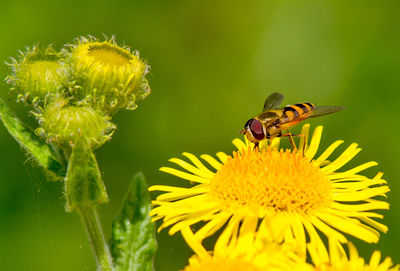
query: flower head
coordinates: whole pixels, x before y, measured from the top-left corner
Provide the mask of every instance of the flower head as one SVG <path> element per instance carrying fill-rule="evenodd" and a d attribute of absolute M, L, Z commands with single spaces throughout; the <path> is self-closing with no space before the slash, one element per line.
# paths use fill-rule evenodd
<path fill-rule="evenodd" d="M 188 226 L 196 225 L 197 230 L 193 237 L 200 242 L 223 227 L 223 232 L 219 238 L 229 240 L 238 234 L 243 223 L 251 223 L 258 226 L 252 229 L 259 234 L 273 235 L 274 240 L 295 241 L 301 245 L 302 249 L 306 250 L 306 240 L 317 246 L 324 246 L 318 230 L 329 238 L 334 238 L 343 243 L 348 242 L 345 233 L 370 243 L 376 243 L 379 238 L 379 231 L 387 232 L 386 226 L 374 220 L 383 216 L 371 210 L 388 209 L 389 204 L 375 197 L 385 196 L 389 189 L 380 172 L 371 179 L 357 173 L 376 164 L 376 162 L 369 162 L 345 171 L 338 171 L 361 150 L 353 143 L 340 155 L 332 161 L 327 160 L 343 141 L 336 141 L 319 156 L 315 158 L 322 133 L 322 126 L 316 128 L 309 144 L 308 139 L 309 125 L 304 125 L 299 150 L 305 149 L 304 154 L 296 150 L 288 150 L 278 149 L 279 140 L 274 140 L 271 146 L 254 148 L 253 144 L 236 139 L 233 142 L 238 149 L 231 156 L 221 152 L 217 153 L 218 160 L 208 155 L 201 156 L 215 171 L 211 170 L 192 154 L 183 153 L 192 163 L 175 158 L 169 160 L 182 167 L 185 171 L 163 166 L 160 170 L 190 181 L 196 183 L 192 188 L 186 188 L 158 185 L 150 187 L 150 191 L 166 191 L 152 202 L 156 206 L 152 211 L 153 220 L 164 219 L 159 230 L 172 225 L 168 233 L 173 234 Z"/>
<path fill-rule="evenodd" d="M 21 52 L 19 59 L 12 59 L 10 66 L 12 70 L 12 74 L 5 79 L 13 86 L 12 90 L 15 90 L 18 94 L 18 100 L 34 104 L 38 102 L 42 102 L 49 94 L 54 94 L 61 88 L 63 79 L 65 75 L 61 61 L 64 57 L 64 53 L 57 53 L 50 45 L 46 48 L 40 48 L 38 45 L 31 48 L 27 48 L 26 52 Z"/>
<path fill-rule="evenodd" d="M 305 256 L 297 246 L 293 243 L 285 243 L 281 244 L 275 243 L 267 238 L 261 238 L 253 232 L 244 230 L 242 235 L 231 240 L 227 243 L 217 243 L 212 252 L 208 252 L 203 248 L 201 244 L 197 243 L 193 237 L 193 233 L 189 227 L 185 227 L 182 232 L 184 237 L 196 254 L 189 259 L 189 264 L 185 267 L 184 271 L 211 271 L 215 270 L 224 271 L 233 271 L 237 270 L 254 271 L 262 271 L 266 270 L 279 271 L 313 271 L 313 267 L 305 262 Z M 243 229 L 252 225 L 245 225 Z"/>
<path fill-rule="evenodd" d="M 70 60 L 72 84 L 69 88 L 73 95 L 84 102 L 89 104 L 109 115 L 114 113 L 120 109 L 135 109 L 137 100 L 145 98 L 150 92 L 150 88 L 145 77 L 150 67 L 140 59 L 137 52 L 133 53 L 126 47 L 122 47 L 117 45 L 113 38 L 99 43 L 95 38 L 80 38 L 76 44 L 71 47 L 71 56 Z"/>
<path fill-rule="evenodd" d="M 365 260 L 359 256 L 356 248 L 350 241 L 348 244 L 348 257 L 342 245 L 335 240 L 331 239 L 329 241 L 329 254 L 325 248 L 321 249 L 311 246 L 308 248 L 311 255 L 316 271 L 400 271 L 400 265 L 393 266 L 393 263 L 390 257 L 386 257 L 381 263 L 381 255 L 380 251 L 374 251 L 368 264 Z"/>

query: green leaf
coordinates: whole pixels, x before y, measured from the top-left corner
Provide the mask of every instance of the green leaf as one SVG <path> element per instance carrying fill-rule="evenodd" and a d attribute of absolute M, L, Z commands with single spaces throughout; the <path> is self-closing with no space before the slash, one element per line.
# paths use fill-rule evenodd
<path fill-rule="evenodd" d="M 29 129 L 13 114 L 4 101 L 0 98 L 0 118 L 6 128 L 9 132 L 20 145 L 34 158 L 37 163 L 45 169 L 52 179 L 62 179 L 65 175 L 65 168 L 57 159 L 54 153 L 50 147 L 46 144 L 38 139 L 34 133 Z"/>
<path fill-rule="evenodd" d="M 114 220 L 112 227 L 111 252 L 114 258 L 117 270 L 132 271 L 149 271 L 154 270 L 153 261 L 154 256 L 157 249 L 157 242 L 155 236 L 155 224 L 150 221 L 149 213 L 151 209 L 150 198 L 147 188 L 147 184 L 143 174 L 138 172 L 133 178 L 122 210 L 118 217 Z"/>
<path fill-rule="evenodd" d="M 77 137 L 72 147 L 72 152 L 69 161 L 67 175 L 65 181 L 65 187 L 66 207 L 67 211 L 74 211 L 78 208 L 88 206 L 94 206 L 98 204 L 107 202 L 108 198 L 104 183 L 103 183 L 96 159 L 90 146 L 88 140 L 82 136 L 81 137 Z"/>

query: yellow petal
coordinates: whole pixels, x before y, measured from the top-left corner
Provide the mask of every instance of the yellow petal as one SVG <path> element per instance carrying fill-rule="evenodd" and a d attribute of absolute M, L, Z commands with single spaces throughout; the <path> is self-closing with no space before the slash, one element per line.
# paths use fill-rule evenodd
<path fill-rule="evenodd" d="M 318 165 L 325 161 L 326 161 L 327 158 L 333 153 L 336 148 L 344 142 L 343 140 L 339 140 L 337 141 L 336 141 L 327 148 L 315 161 L 316 164 Z"/>
<path fill-rule="evenodd" d="M 207 179 L 211 179 L 214 175 L 214 173 L 213 173 L 208 170 L 207 171 L 201 170 L 180 159 L 176 158 L 170 158 L 169 161 L 176 164 L 180 166 L 184 169 L 196 175 Z"/>
<path fill-rule="evenodd" d="M 315 128 L 310 144 L 308 148 L 305 153 L 305 156 L 310 160 L 314 157 L 318 149 L 320 141 L 323 128 L 322 126 L 319 126 Z"/>
<path fill-rule="evenodd" d="M 378 201 L 373 203 L 353 204 L 343 204 L 336 202 L 332 202 L 330 207 L 336 209 L 346 211 L 354 211 L 358 212 L 371 210 L 382 209 L 388 209 L 390 205 L 386 202 L 382 201 Z"/>
<path fill-rule="evenodd" d="M 196 238 L 193 234 L 193 233 L 189 227 L 186 227 L 182 229 L 182 235 L 187 243 L 195 253 L 201 257 L 208 257 L 209 255 L 205 249 L 201 244 Z"/>
<path fill-rule="evenodd" d="M 166 167 L 161 167 L 159 170 L 176 176 L 181 178 L 187 180 L 199 183 L 209 183 L 209 179 L 208 179 L 198 176 L 180 171 L 172 168 Z"/>
<path fill-rule="evenodd" d="M 336 193 L 332 196 L 332 200 L 338 201 L 353 202 L 365 200 L 377 196 L 385 196 L 386 193 L 390 191 L 389 187 L 385 186 L 380 186 L 382 187 L 375 187 L 364 190 L 352 192 L 344 193 L 346 192 Z"/>
<path fill-rule="evenodd" d="M 231 214 L 224 212 L 216 214 L 215 214 L 214 218 L 213 218 L 196 232 L 195 235 L 197 239 L 202 240 L 213 234 L 221 228 L 227 221 L 230 218 Z"/>
<path fill-rule="evenodd" d="M 223 152 L 219 152 L 216 154 L 217 156 L 223 164 L 226 162 L 229 156 Z"/>
<path fill-rule="evenodd" d="M 202 159 L 206 161 L 213 167 L 217 170 L 220 170 L 222 165 L 221 163 L 216 160 L 216 159 L 209 155 L 205 154 L 204 154 L 200 156 Z"/>
<path fill-rule="evenodd" d="M 313 216 L 309 218 L 311 223 L 319 230 L 323 233 L 329 238 L 333 238 L 337 240 L 342 243 L 346 243 L 347 239 L 342 234 L 337 231 L 333 229 L 329 226 L 316 217 Z"/>
<path fill-rule="evenodd" d="M 232 142 L 235 147 L 240 151 L 242 151 L 242 150 L 247 148 L 246 144 L 241 140 L 237 138 L 232 141 Z"/>
<path fill-rule="evenodd" d="M 303 125 L 301 132 L 301 136 L 302 135 L 300 138 L 299 149 L 302 150 L 306 150 L 307 148 L 308 139 L 310 124 L 306 123 L 308 124 Z"/>
<path fill-rule="evenodd" d="M 328 174 L 333 172 L 340 168 L 348 162 L 355 156 L 356 156 L 361 149 L 356 147 L 359 145 L 355 143 L 353 143 L 336 159 L 328 165 L 320 169 L 325 173 Z"/>
<path fill-rule="evenodd" d="M 370 167 L 378 165 L 378 163 L 373 161 L 369 162 L 368 162 L 354 168 L 350 170 L 348 170 L 344 172 L 332 174 L 328 175 L 331 180 L 335 179 L 344 178 L 360 172 Z"/>
<path fill-rule="evenodd" d="M 196 167 L 205 172 L 206 172 L 211 175 L 211 174 L 214 175 L 214 172 L 210 171 L 196 156 L 190 153 L 186 152 L 182 153 L 182 155 L 183 155 L 189 159 Z"/>
<path fill-rule="evenodd" d="M 379 239 L 379 235 L 376 231 L 361 224 L 358 220 L 342 217 L 324 212 L 320 212 L 318 215 L 319 218 L 329 225 L 333 226 L 337 229 L 354 236 L 369 243 L 376 243 Z"/>

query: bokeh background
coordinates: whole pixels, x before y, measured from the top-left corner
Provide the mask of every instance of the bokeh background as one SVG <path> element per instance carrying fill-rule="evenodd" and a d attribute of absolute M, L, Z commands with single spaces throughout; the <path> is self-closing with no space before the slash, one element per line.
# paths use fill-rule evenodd
<path fill-rule="evenodd" d="M 352 167 L 371 160 L 379 161 L 379 166 L 364 172 L 371 176 L 382 170 L 392 190 L 389 195 L 390 211 L 384 212 L 384 223 L 389 226 L 389 233 L 383 234 L 378 245 L 370 245 L 355 241 L 362 255 L 368 258 L 374 249 L 381 249 L 384 256 L 390 256 L 400 264 L 400 172 L 399 168 L 400 102 L 400 1 L 339 0 L 271 1 L 160 1 L 91 0 L 87 1 L 13 0 L 1 0 L 0 7 L 1 42 L 0 47 L 0 77 L 4 78 L 9 71 L 5 63 L 12 56 L 17 56 L 19 50 L 37 43 L 44 45 L 52 43 L 58 49 L 78 36 L 90 34 L 99 37 L 116 34 L 118 41 L 138 50 L 152 67 L 149 78 L 153 94 L 140 103 L 137 110 L 121 112 L 115 118 L 118 129 L 112 140 L 96 152 L 110 198 L 110 204 L 100 207 L 102 221 L 108 237 L 112 220 L 118 212 L 130 180 L 135 172 L 143 171 L 151 184 L 183 184 L 180 180 L 159 172 L 157 168 L 169 164 L 167 160 L 186 151 L 199 155 L 205 153 L 213 154 L 219 151 L 232 152 L 231 140 L 237 136 L 245 121 L 260 111 L 267 95 L 273 91 L 285 93 L 287 103 L 307 101 L 322 105 L 346 105 L 346 111 L 310 121 L 313 127 L 320 124 L 325 125 L 322 145 L 323 149 L 336 139 L 343 139 L 348 144 L 358 142 L 364 150 L 348 165 Z M 0 265 L 2 270 L 95 270 L 95 264 L 86 237 L 77 215 L 65 213 L 62 183 L 47 183 L 40 169 L 36 168 L 3 126 L 0 126 Z M 157 270 L 177 270 L 183 267 L 192 253 L 186 246 L 179 235 L 170 238 L 164 231 L 159 234 L 159 249 L 155 264 Z M 25 107 L 14 102 L 15 97 L 9 95 L 6 83 L 0 81 L 0 94 L 23 119 L 32 122 L 24 113 Z"/>

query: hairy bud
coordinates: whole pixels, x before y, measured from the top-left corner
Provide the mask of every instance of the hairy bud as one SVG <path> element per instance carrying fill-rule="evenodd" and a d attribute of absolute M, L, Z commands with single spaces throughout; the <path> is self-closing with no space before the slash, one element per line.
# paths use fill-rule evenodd
<path fill-rule="evenodd" d="M 54 142 L 62 148 L 68 148 L 74 142 L 76 137 L 84 137 L 88 140 L 90 148 L 94 149 L 99 147 L 112 137 L 115 126 L 109 119 L 109 118 L 100 112 L 88 106 L 81 106 L 69 105 L 67 99 L 63 98 L 58 98 L 44 108 L 43 113 L 38 115 L 38 116 L 41 127 L 35 131 L 39 136 L 43 136 L 50 142 Z"/>
<path fill-rule="evenodd" d="M 133 53 L 127 48 L 118 46 L 113 39 L 101 42 L 96 41 L 94 38 L 80 38 L 76 44 L 70 47 L 70 74 L 73 85 L 69 87 L 70 92 L 85 103 L 109 115 L 113 114 L 121 109 L 128 109 L 132 110 L 137 107 L 136 101 L 140 99 L 144 99 L 151 91 L 145 76 L 149 69 L 148 65 L 140 59 L 137 52 Z"/>
<path fill-rule="evenodd" d="M 12 58 L 12 63 L 8 65 L 11 66 L 12 74 L 6 78 L 7 82 L 12 85 L 12 89 L 18 93 L 18 100 L 20 100 L 33 105 L 41 104 L 48 96 L 53 94 L 60 90 L 65 73 L 63 68 L 62 61 L 64 54 L 57 52 L 50 46 L 45 49 L 36 46 L 29 48 L 25 52 L 21 52 L 21 56 L 17 59 Z"/>

